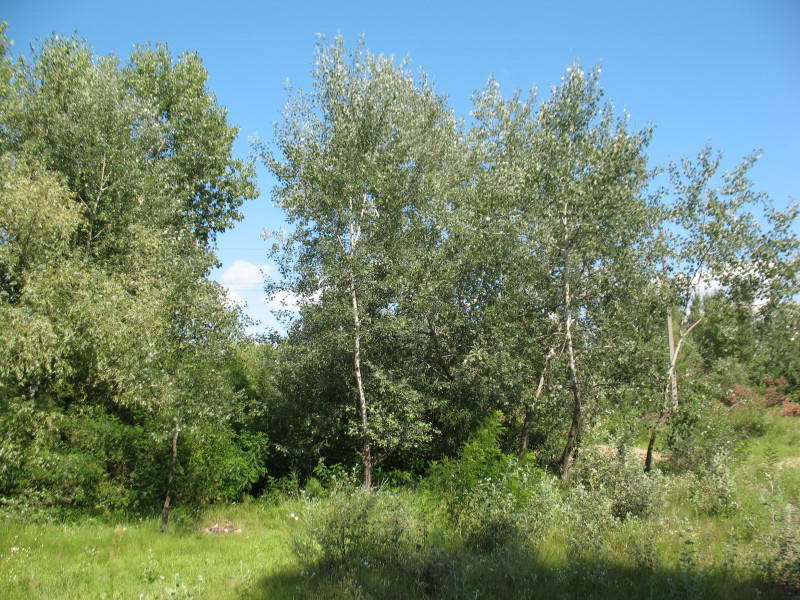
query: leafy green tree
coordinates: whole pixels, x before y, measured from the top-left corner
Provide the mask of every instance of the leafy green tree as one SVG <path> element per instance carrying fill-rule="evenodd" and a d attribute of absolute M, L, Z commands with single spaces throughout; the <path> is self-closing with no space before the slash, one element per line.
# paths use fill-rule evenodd
<path fill-rule="evenodd" d="M 231 157 L 231 149 L 237 130 L 227 123 L 225 112 L 205 87 L 207 75 L 197 54 L 186 53 L 174 64 L 166 46 L 135 49 L 128 66 L 121 69 L 115 56 L 94 57 L 87 45 L 78 39 L 55 37 L 46 41 L 37 55 L 18 64 L 13 78 L 15 93 L 3 104 L 4 150 L 36 156 L 47 169 L 63 174 L 87 218 L 80 237 L 87 250 L 100 256 L 115 249 L 129 224 L 157 219 L 190 229 L 203 245 L 242 216 L 237 210 L 244 200 L 256 196 L 253 165 Z"/>
<path fill-rule="evenodd" d="M 703 320 L 702 313 L 691 320 L 693 303 L 704 288 L 717 288 L 717 292 L 751 311 L 757 303 L 766 314 L 796 293 L 800 243 L 792 230 L 798 208 L 791 206 L 784 212 L 773 210 L 766 196 L 755 191 L 748 175 L 757 158 L 755 154 L 746 157 L 734 170 L 719 175 L 721 156 L 705 146 L 694 161 L 685 158 L 680 164 L 671 164 L 668 169 L 674 198 L 672 205 L 666 208 L 662 231 L 662 271 L 660 284 L 665 304 L 669 357 L 664 402 L 659 417 L 652 427 L 644 468 L 650 470 L 658 429 L 679 407 L 677 367 L 681 349 L 692 332 Z M 681 313 L 678 326 L 673 323 L 677 311 Z"/>
<path fill-rule="evenodd" d="M 409 402 L 402 405 L 407 425 L 415 424 L 419 398 L 392 373 L 381 370 L 371 343 L 382 323 L 399 314 L 403 275 L 414 255 L 403 251 L 414 246 L 413 238 L 426 230 L 425 205 L 434 201 L 438 175 L 455 137 L 455 121 L 424 78 L 417 82 L 404 66 L 396 66 L 391 58 L 371 55 L 361 46 L 349 53 L 340 38 L 331 45 L 319 47 L 314 74 L 314 90 L 309 94 L 296 93 L 290 101 L 285 121 L 277 130 L 277 143 L 284 161 L 265 152 L 265 161 L 280 182 L 274 194 L 295 228 L 282 249 L 285 281 L 281 291 L 308 298 L 320 294 L 320 310 L 331 313 L 323 320 L 329 324 L 331 347 L 340 352 L 348 351 L 352 359 L 352 384 L 357 405 L 364 487 L 371 487 L 375 444 L 388 449 L 405 442 L 408 434 L 419 428 L 394 426 L 395 418 L 401 414 L 387 405 L 387 413 L 367 397 L 370 386 L 384 389 L 386 401 L 402 390 Z"/>
<path fill-rule="evenodd" d="M 227 308 L 221 288 L 206 278 L 215 260 L 208 244 L 238 216 L 237 206 L 255 193 L 251 166 L 230 156 L 234 131 L 205 85 L 206 75 L 197 55 L 185 55 L 173 64 L 165 47 L 136 50 L 129 66 L 121 69 L 115 57 L 97 57 L 78 39 L 52 37 L 30 59 L 6 60 L 7 46 L 2 44 L 0 212 L 0 321 L 6 334 L 1 341 L 0 402 L 3 406 L 3 454 L 12 457 L 0 483 L 0 496 L 26 496 L 46 504 L 126 508 L 145 505 L 164 489 L 194 489 L 211 464 L 187 457 L 166 473 L 157 442 L 165 430 L 186 430 L 186 441 L 201 457 L 211 444 L 227 444 L 233 461 L 257 466 L 238 470 L 237 481 L 216 485 L 210 477 L 206 499 L 239 493 L 258 478 L 263 460 L 259 439 L 244 439 L 235 429 L 234 413 L 241 409 L 243 394 L 236 394 L 216 365 L 225 361 L 239 333 L 238 315 Z M 207 423 L 218 422 L 216 438 Z M 176 477 L 182 466 L 187 477 Z"/>
<path fill-rule="evenodd" d="M 156 144 L 147 148 L 151 160 L 159 164 L 161 179 L 170 183 L 170 194 L 179 204 L 172 218 L 188 227 L 201 243 L 212 241 L 217 233 L 225 230 L 242 217 L 239 208 L 245 200 L 257 197 L 254 181 L 255 173 L 253 163 L 232 157 L 232 148 L 238 129 L 227 122 L 227 112 L 207 89 L 207 73 L 198 54 L 194 52 L 184 52 L 176 62 L 165 44 L 158 44 L 155 48 L 139 47 L 131 54 L 130 63 L 121 73 L 123 84 L 138 101 L 146 101 L 154 119 L 146 125 L 157 133 Z"/>
<path fill-rule="evenodd" d="M 488 220 L 501 222 L 500 235 L 509 236 L 501 254 L 508 265 L 502 276 L 517 283 L 509 294 L 517 309 L 530 315 L 525 325 L 534 329 L 518 337 L 542 341 L 531 345 L 534 353 L 526 362 L 537 367 L 527 378 L 538 383 L 530 397 L 534 404 L 541 395 L 548 367 L 556 354 L 563 352 L 567 378 L 564 388 L 571 390 L 571 423 L 559 464 L 562 477 L 567 480 L 582 430 L 586 387 L 602 373 L 601 365 L 589 361 L 593 344 L 600 338 L 600 324 L 617 329 L 624 320 L 627 289 L 636 288 L 648 279 L 647 250 L 654 223 L 654 209 L 644 192 L 650 177 L 644 152 L 651 131 L 628 133 L 624 119 L 615 119 L 610 107 L 602 105 L 597 71 L 586 74 L 579 67 L 571 67 L 550 98 L 534 110 L 534 97 L 523 103 L 518 94 L 509 101 L 502 100 L 493 81 L 477 103 L 482 124 L 474 137 L 490 151 L 489 176 L 493 180 L 495 204 Z M 530 400 L 526 405 L 519 451 L 525 451 L 532 406 Z"/>

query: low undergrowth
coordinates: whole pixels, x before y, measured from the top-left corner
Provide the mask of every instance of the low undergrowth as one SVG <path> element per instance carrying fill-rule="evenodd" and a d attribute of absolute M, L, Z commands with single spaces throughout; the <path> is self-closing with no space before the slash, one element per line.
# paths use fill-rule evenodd
<path fill-rule="evenodd" d="M 607 452 L 590 448 L 580 454 L 571 485 L 563 485 L 529 459 L 519 460 L 498 451 L 498 420 L 489 419 L 482 430 L 465 446 L 460 458 L 435 465 L 428 479 L 416 491 L 385 489 L 370 494 L 341 491 L 327 501 L 308 505 L 308 526 L 294 548 L 309 597 L 334 590 L 334 597 L 361 598 L 735 598 L 793 598 L 800 592 L 800 546 L 797 513 L 800 479 L 796 470 L 779 468 L 776 461 L 762 463 L 733 458 L 729 452 L 708 453 L 708 460 L 694 460 L 688 468 L 645 474 L 634 456 L 609 457 Z M 789 434 L 782 424 L 772 430 L 774 444 L 781 447 Z"/>
<path fill-rule="evenodd" d="M 498 423 L 490 419 L 458 458 L 434 466 L 429 477 L 415 487 L 386 486 L 369 493 L 358 490 L 350 478 L 319 468 L 319 477 L 306 491 L 291 486 L 249 503 L 176 513 L 173 530 L 160 536 L 156 519 L 120 521 L 33 519 L 14 510 L 0 517 L 0 596 L 11 599 L 46 598 L 220 598 L 267 599 L 295 598 L 396 599 L 529 598 L 796 598 L 800 592 L 800 470 L 791 463 L 797 432 L 784 419 L 771 414 L 767 433 L 751 444 L 747 455 L 715 454 L 708 463 L 680 472 L 676 469 L 644 475 L 637 456 L 613 456 L 587 448 L 580 453 L 571 484 L 565 486 L 530 459 L 519 460 L 498 451 Z"/>

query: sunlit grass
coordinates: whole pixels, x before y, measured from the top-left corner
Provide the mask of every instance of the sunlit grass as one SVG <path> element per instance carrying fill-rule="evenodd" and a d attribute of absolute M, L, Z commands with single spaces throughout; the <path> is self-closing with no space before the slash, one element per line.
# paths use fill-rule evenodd
<path fill-rule="evenodd" d="M 28 520 L 13 512 L 0 517 L 0 596 L 4 599 L 137 598 L 141 599 L 182 598 L 234 599 L 360 598 L 385 575 L 379 570 L 346 571 L 329 576 L 304 572 L 291 544 L 295 535 L 308 532 L 314 511 L 324 510 L 329 500 L 282 499 L 208 508 L 198 513 L 177 509 L 169 533 L 160 535 L 158 518 L 114 523 L 85 518 L 65 523 Z M 664 585 L 714 598 L 748 598 L 761 592 L 760 576 L 778 520 L 787 505 L 800 506 L 800 468 L 790 461 L 799 455 L 800 420 L 784 418 L 771 411 L 765 435 L 753 439 L 734 468 L 734 507 L 722 514 L 707 514 L 692 503 L 692 479 L 670 476 L 666 504 L 658 513 L 644 520 L 631 518 L 601 531 L 596 553 L 585 568 L 596 572 L 584 579 L 574 574 L 584 568 L 571 553 L 570 544 L 581 535 L 581 523 L 572 522 L 567 510 L 553 516 L 526 558 L 544 597 L 573 597 L 578 593 L 599 598 L 670 597 Z M 420 493 L 388 491 L 427 520 L 446 520 L 440 503 L 428 504 Z M 452 560 L 485 567 L 454 538 L 442 545 Z M 425 597 L 415 587 L 392 584 L 390 598 Z M 494 574 L 488 571 L 475 580 L 489 585 Z M 231 531 L 220 535 L 208 534 L 207 529 Z M 619 578 L 619 586 L 601 578 Z"/>
<path fill-rule="evenodd" d="M 290 566 L 293 560 L 289 542 L 293 529 L 301 526 L 289 515 L 299 510 L 297 502 L 287 501 L 276 505 L 260 503 L 212 508 L 202 514 L 191 524 L 178 512 L 176 522 L 166 535 L 158 534 L 158 519 L 115 524 L 87 521 L 65 524 L 25 524 L 8 517 L 0 522 L 0 596 L 10 599 L 49 598 L 238 598 L 261 579 Z M 218 535 L 208 534 L 203 531 L 215 523 L 233 523 L 242 532 Z"/>

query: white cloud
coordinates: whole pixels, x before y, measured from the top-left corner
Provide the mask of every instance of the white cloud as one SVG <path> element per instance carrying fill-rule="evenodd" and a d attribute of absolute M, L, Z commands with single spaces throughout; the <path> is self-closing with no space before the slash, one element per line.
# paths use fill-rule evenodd
<path fill-rule="evenodd" d="M 264 278 L 265 266 L 252 263 L 242 260 L 235 260 L 230 268 L 224 271 L 220 278 L 220 283 L 229 288 L 234 288 L 238 289 L 255 287 L 263 284 Z"/>
<path fill-rule="evenodd" d="M 237 293 L 226 287 L 225 290 L 227 302 L 233 307 L 243 308 L 247 306 L 247 303 L 242 296 Z"/>
<path fill-rule="evenodd" d="M 287 310 L 297 312 L 302 300 L 301 296 L 288 291 L 279 291 L 273 295 L 264 297 L 265 305 L 271 310 Z"/>
<path fill-rule="evenodd" d="M 286 310 L 298 312 L 301 305 L 320 302 L 321 294 L 321 290 L 308 297 L 304 297 L 289 291 L 280 291 L 271 296 L 264 296 L 265 305 L 271 310 Z"/>

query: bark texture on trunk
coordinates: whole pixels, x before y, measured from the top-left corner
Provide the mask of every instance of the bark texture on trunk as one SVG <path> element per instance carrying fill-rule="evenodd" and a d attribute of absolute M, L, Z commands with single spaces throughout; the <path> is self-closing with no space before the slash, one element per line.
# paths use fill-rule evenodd
<path fill-rule="evenodd" d="M 673 320 L 671 310 L 667 316 L 667 325 L 668 339 L 670 362 L 669 375 L 670 395 L 672 403 L 672 410 L 677 410 L 678 406 L 678 394 L 676 370 L 676 362 L 677 358 L 673 326 Z"/>
<path fill-rule="evenodd" d="M 171 500 L 173 492 L 177 459 L 177 444 L 180 431 L 180 424 L 178 419 L 176 419 L 171 442 L 171 462 L 166 494 L 162 512 L 162 517 L 161 521 L 160 532 L 163 533 L 167 530 L 171 508 Z"/>
<path fill-rule="evenodd" d="M 361 423 L 363 480 L 362 487 L 368 491 L 372 486 L 372 475 L 374 463 L 371 452 L 371 437 L 369 431 L 369 424 L 366 395 L 364 391 L 361 364 L 361 323 L 354 266 L 351 262 L 349 274 L 349 286 L 350 290 L 353 325 L 353 369 L 356 386 L 356 394 Z M 349 233 L 349 239 L 345 240 L 340 237 L 339 242 L 344 252 L 349 255 L 350 260 L 354 262 L 354 258 L 361 234 L 361 225 L 354 220 L 355 210 L 354 198 L 350 198 L 349 203 L 350 212 Z M 365 207 L 361 208 L 361 217 L 363 217 Z"/>
<path fill-rule="evenodd" d="M 363 489 L 371 490 L 373 463 L 371 453 L 371 443 L 368 425 L 367 403 L 363 386 L 360 357 L 360 319 L 357 294 L 355 287 L 355 282 L 351 277 L 351 298 L 354 328 L 353 347 L 353 365 L 358 404 L 361 420 L 363 479 Z"/>
<path fill-rule="evenodd" d="M 572 467 L 579 442 L 582 423 L 582 396 L 578 378 L 572 335 L 572 299 L 570 283 L 570 263 L 571 245 L 569 231 L 569 203 L 564 200 L 563 207 L 562 224 L 563 230 L 562 251 L 564 318 L 565 347 L 567 352 L 570 383 L 573 395 L 573 403 L 572 418 L 566 444 L 560 460 L 559 468 L 562 481 L 569 481 Z"/>
<path fill-rule="evenodd" d="M 569 481 L 571 470 L 580 436 L 580 431 L 582 423 L 582 396 L 578 378 L 572 336 L 572 330 L 571 295 L 569 281 L 565 271 L 564 292 L 565 316 L 565 345 L 568 357 L 568 365 L 570 380 L 570 384 L 573 394 L 573 406 L 571 426 L 568 433 L 567 440 L 560 462 L 560 476 L 563 481 Z"/>
<path fill-rule="evenodd" d="M 660 428 L 666 420 L 667 416 L 671 413 L 665 409 L 660 411 L 659 415 L 651 430 L 651 434 L 649 438 L 645 459 L 644 471 L 649 473 L 652 469 L 654 449 L 658 432 Z"/>

